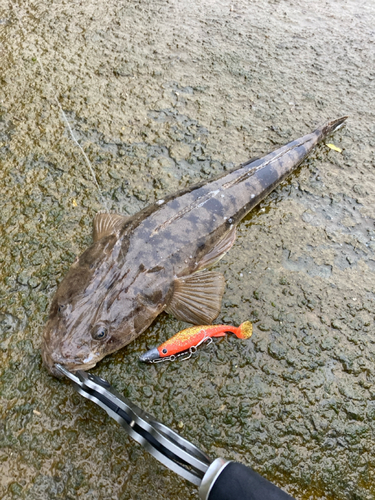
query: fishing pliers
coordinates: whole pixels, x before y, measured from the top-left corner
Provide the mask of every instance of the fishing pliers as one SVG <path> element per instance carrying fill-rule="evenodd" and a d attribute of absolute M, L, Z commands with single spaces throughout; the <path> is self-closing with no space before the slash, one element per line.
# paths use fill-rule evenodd
<path fill-rule="evenodd" d="M 119 423 L 132 438 L 140 444 L 161 463 L 190 482 L 199 487 L 199 499 L 206 500 L 294 500 L 290 496 L 245 465 L 219 458 L 212 461 L 204 452 L 171 429 L 158 421 L 149 414 L 121 395 L 106 381 L 97 376 L 79 370 L 73 373 L 60 365 L 56 365 L 57 369 L 64 375 L 73 382 L 74 387 L 78 393 L 95 403 L 105 410 L 107 414 Z"/>

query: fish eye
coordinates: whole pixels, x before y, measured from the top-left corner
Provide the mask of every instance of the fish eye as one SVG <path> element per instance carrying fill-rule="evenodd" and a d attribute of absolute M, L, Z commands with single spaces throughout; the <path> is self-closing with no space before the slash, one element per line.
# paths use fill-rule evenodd
<path fill-rule="evenodd" d="M 163 354 L 165 354 L 169 351 L 165 348 L 163 348 L 162 351 Z"/>
<path fill-rule="evenodd" d="M 64 304 L 59 304 L 58 307 L 58 311 L 59 313 L 63 312 L 64 308 L 65 310 L 66 305 Z"/>
<path fill-rule="evenodd" d="M 108 332 L 108 330 L 105 326 L 101 325 L 98 325 L 94 327 L 91 333 L 92 338 L 95 340 L 101 340 L 105 338 Z"/>

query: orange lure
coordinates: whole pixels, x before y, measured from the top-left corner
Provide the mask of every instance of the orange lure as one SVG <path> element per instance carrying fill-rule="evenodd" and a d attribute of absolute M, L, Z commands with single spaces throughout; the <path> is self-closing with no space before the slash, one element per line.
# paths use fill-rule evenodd
<path fill-rule="evenodd" d="M 187 351 L 192 354 L 200 344 L 213 337 L 221 337 L 228 333 L 233 333 L 237 338 L 246 339 L 252 336 L 252 325 L 250 321 L 246 321 L 238 327 L 227 325 L 218 325 L 196 326 L 185 329 L 179 332 L 158 347 L 149 350 L 139 357 L 140 361 L 151 363 L 166 360 L 174 361 L 179 354 Z"/>

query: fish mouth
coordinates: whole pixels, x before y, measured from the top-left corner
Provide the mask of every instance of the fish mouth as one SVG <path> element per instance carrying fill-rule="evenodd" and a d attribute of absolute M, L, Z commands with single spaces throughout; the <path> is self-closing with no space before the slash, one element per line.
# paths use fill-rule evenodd
<path fill-rule="evenodd" d="M 84 359 L 78 358 L 65 358 L 62 354 L 58 353 L 52 349 L 48 348 L 45 343 L 42 347 L 42 357 L 43 363 L 50 374 L 58 378 L 63 378 L 63 374 L 58 369 L 55 364 L 59 364 L 69 371 L 74 372 L 81 370 L 86 371 L 94 367 L 101 358 L 91 353 Z"/>
<path fill-rule="evenodd" d="M 145 353 L 144 353 L 139 357 L 139 361 L 146 363 L 152 363 L 154 360 L 159 359 L 160 359 L 160 356 L 157 348 L 152 348 L 154 349 L 151 349 Z"/>
<path fill-rule="evenodd" d="M 66 364 L 58 363 L 64 368 L 69 371 L 73 373 L 80 370 L 85 371 L 87 371 L 96 366 L 97 362 L 96 361 L 89 364 L 86 364 L 88 363 L 77 365 L 79 364 L 70 364 L 64 363 Z M 61 375 L 61 373 L 56 366 L 57 362 L 53 367 L 54 373 L 57 372 Z"/>
<path fill-rule="evenodd" d="M 68 360 L 57 360 L 47 363 L 44 360 L 44 365 L 45 365 L 50 374 L 57 378 L 63 378 L 64 376 L 61 372 L 56 365 L 60 365 L 67 370 L 73 373 L 79 370 L 87 371 L 96 366 L 98 360 L 93 361 L 90 363 L 82 363 L 72 362 Z"/>

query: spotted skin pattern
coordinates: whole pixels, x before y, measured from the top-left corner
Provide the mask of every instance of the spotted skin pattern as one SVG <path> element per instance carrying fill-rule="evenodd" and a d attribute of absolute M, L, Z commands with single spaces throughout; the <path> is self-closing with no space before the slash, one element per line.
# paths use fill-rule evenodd
<path fill-rule="evenodd" d="M 43 332 L 42 357 L 45 365 L 52 374 L 59 376 L 54 364 L 59 363 L 71 371 L 91 369 L 103 357 L 125 346 L 143 332 L 163 310 L 171 311 L 180 319 L 185 320 L 183 308 L 174 298 L 174 291 L 178 280 L 191 276 L 214 262 L 215 251 L 218 260 L 234 242 L 234 230 L 239 221 L 275 188 L 284 178 L 295 170 L 314 147 L 323 139 L 342 125 L 346 117 L 333 121 L 261 158 L 244 163 L 234 170 L 208 182 L 201 183 L 166 197 L 131 217 L 116 216 L 113 232 L 94 231 L 95 242 L 76 260 L 59 286 L 51 305 L 49 318 Z M 219 315 L 224 283 L 223 279 L 210 313 L 200 310 L 200 296 L 185 297 L 185 306 L 195 308 L 194 324 L 210 323 Z M 97 331 L 104 332 L 103 338 L 98 338 Z M 216 282 L 221 281 L 216 272 Z"/>

